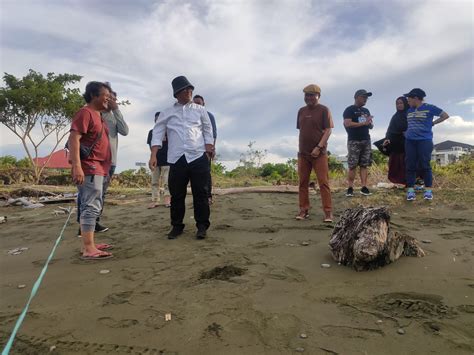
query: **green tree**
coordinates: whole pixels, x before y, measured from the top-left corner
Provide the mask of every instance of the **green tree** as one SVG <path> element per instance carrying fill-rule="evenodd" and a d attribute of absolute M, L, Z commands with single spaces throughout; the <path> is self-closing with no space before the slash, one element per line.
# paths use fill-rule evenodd
<path fill-rule="evenodd" d="M 22 78 L 17 78 L 13 75 L 7 73 L 2 77 L 6 87 L 0 87 L 0 122 L 16 135 L 20 139 L 31 165 L 34 169 L 35 178 L 38 183 L 44 167 L 34 165 L 34 161 L 38 156 L 39 148 L 46 140 L 51 140 L 53 147 L 49 154 L 53 153 L 67 134 L 69 126 L 73 116 L 84 103 L 83 99 L 78 88 L 72 88 L 68 86 L 80 81 L 82 76 L 71 74 L 59 74 L 49 73 L 45 76 L 35 71 L 30 69 L 27 75 Z"/>
<path fill-rule="evenodd" d="M 328 158 L 328 164 L 329 170 L 333 172 L 337 172 L 341 173 L 345 171 L 344 164 L 337 160 L 338 159 L 334 156 L 330 155 Z"/>
<path fill-rule="evenodd" d="M 386 165 L 388 162 L 388 156 L 385 155 L 378 150 L 374 150 L 376 149 L 372 150 L 372 159 L 374 164 L 379 165 Z"/>
<path fill-rule="evenodd" d="M 16 167 L 17 161 L 15 157 L 10 155 L 6 155 L 8 156 L 4 156 L 0 157 L 0 167 L 5 168 L 7 168 Z"/>

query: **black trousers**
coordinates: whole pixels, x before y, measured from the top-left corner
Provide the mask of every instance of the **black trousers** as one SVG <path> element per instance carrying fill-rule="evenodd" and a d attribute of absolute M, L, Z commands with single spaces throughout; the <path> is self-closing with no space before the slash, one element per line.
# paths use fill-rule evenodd
<path fill-rule="evenodd" d="M 187 192 L 187 186 L 190 180 L 192 189 L 194 212 L 194 218 L 198 229 L 208 229 L 210 225 L 209 216 L 210 218 L 210 211 L 208 199 L 209 189 L 209 179 L 210 173 L 209 160 L 205 152 L 203 156 L 190 163 L 187 162 L 184 155 L 174 164 L 170 164 L 170 168 L 168 184 L 171 196 L 171 203 L 170 214 L 172 227 L 184 228 L 183 220 L 185 215 L 185 200 Z"/>
<path fill-rule="evenodd" d="M 208 198 L 212 198 L 212 177 L 211 173 L 209 173 L 208 186 Z M 209 168 L 211 172 L 211 167 L 212 161 L 211 159 L 207 159 L 209 160 Z"/>

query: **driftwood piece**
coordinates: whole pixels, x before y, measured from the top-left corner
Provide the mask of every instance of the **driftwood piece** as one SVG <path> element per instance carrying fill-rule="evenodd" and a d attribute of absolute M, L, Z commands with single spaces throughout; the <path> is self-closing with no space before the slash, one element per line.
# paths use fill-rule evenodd
<path fill-rule="evenodd" d="M 373 208 L 359 207 L 345 210 L 334 228 L 329 244 L 333 257 L 338 263 L 352 267 L 359 271 L 374 269 L 388 264 L 395 261 L 403 255 L 408 256 L 415 256 L 419 257 L 424 256 L 424 252 L 419 246 L 416 239 L 407 235 L 390 231 L 390 215 L 388 209 L 384 207 Z"/>
<path fill-rule="evenodd" d="M 288 185 L 277 185 L 275 186 L 266 186 L 246 187 L 224 188 L 213 188 L 213 193 L 217 195 L 224 195 L 240 193 L 298 193 L 298 186 Z"/>

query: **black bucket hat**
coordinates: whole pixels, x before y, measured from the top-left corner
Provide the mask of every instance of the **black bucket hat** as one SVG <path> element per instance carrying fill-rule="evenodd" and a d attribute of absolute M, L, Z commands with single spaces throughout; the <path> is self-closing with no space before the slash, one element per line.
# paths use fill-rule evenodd
<path fill-rule="evenodd" d="M 188 80 L 185 76 L 178 76 L 172 80 L 173 96 L 176 97 L 176 94 L 181 91 L 189 87 L 191 87 L 194 91 L 194 87 Z"/>

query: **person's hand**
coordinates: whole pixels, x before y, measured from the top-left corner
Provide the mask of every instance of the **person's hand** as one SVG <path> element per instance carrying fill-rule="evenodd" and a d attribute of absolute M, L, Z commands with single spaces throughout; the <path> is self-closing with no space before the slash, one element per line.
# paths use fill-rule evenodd
<path fill-rule="evenodd" d="M 73 165 L 72 168 L 71 172 L 72 174 L 72 178 L 73 182 L 77 185 L 82 185 L 84 182 L 84 173 L 80 164 L 76 165 Z"/>
<path fill-rule="evenodd" d="M 310 154 L 313 158 L 317 158 L 321 153 L 321 147 L 320 149 L 317 145 L 312 151 Z"/>
<path fill-rule="evenodd" d="M 365 124 L 369 126 L 373 124 L 373 116 L 366 116 L 366 119 Z"/>
<path fill-rule="evenodd" d="M 108 101 L 108 107 L 112 110 L 116 110 L 118 107 L 117 98 L 111 97 L 110 97 Z"/>
<path fill-rule="evenodd" d="M 386 146 L 390 144 L 391 143 L 389 139 L 385 139 L 382 145 L 385 147 Z"/>
<path fill-rule="evenodd" d="M 212 160 L 215 156 L 215 149 L 213 145 L 211 144 L 205 144 L 206 153 L 208 157 L 208 158 Z"/>
<path fill-rule="evenodd" d="M 157 165 L 157 158 L 155 154 L 153 154 L 150 156 L 149 165 L 150 170 L 154 171 Z"/>

